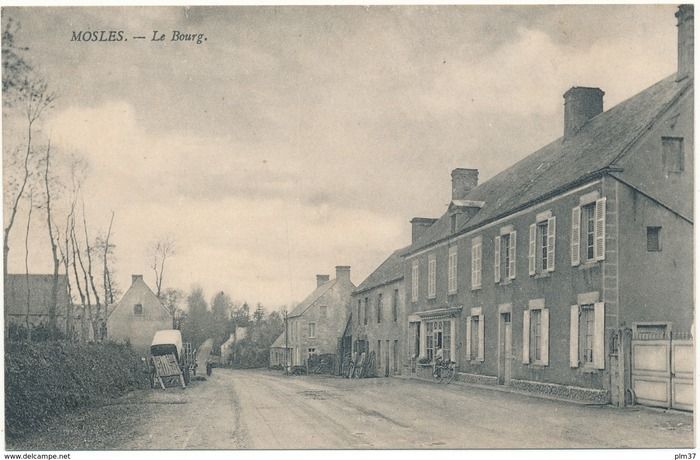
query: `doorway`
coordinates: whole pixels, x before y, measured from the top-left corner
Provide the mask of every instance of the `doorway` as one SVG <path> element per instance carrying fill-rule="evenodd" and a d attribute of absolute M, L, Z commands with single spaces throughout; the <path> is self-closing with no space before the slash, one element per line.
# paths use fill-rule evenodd
<path fill-rule="evenodd" d="M 499 331 L 499 353 L 498 380 L 500 385 L 509 385 L 511 378 L 511 368 L 513 359 L 512 352 L 512 331 L 511 312 L 504 312 L 500 314 Z"/>

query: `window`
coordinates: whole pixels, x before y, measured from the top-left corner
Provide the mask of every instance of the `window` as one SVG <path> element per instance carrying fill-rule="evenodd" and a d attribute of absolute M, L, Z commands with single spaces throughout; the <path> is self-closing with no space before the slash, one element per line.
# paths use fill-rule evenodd
<path fill-rule="evenodd" d="M 580 329 L 580 342 L 581 346 L 580 355 L 580 360 L 583 365 L 593 365 L 594 331 L 594 310 L 592 305 L 581 305 L 579 329 Z"/>
<path fill-rule="evenodd" d="M 311 338 L 315 338 L 315 328 L 316 324 L 312 322 L 308 324 L 308 329 L 309 334 L 308 337 Z"/>
<path fill-rule="evenodd" d="M 549 310 L 540 306 L 533 306 L 532 301 L 529 309 L 524 311 L 523 316 L 523 363 L 527 364 L 531 363 L 541 365 L 549 365 Z M 543 304 L 543 302 L 536 302 L 536 304 Z"/>
<path fill-rule="evenodd" d="M 497 235 L 494 239 L 494 281 L 497 283 L 506 279 L 511 280 L 516 278 L 516 231 L 506 231 L 506 234 Z"/>
<path fill-rule="evenodd" d="M 368 305 L 369 301 L 368 297 L 365 297 L 364 302 L 364 309 L 363 320 L 363 324 L 366 325 L 368 324 Z"/>
<path fill-rule="evenodd" d="M 412 285 L 411 288 L 412 292 L 411 294 L 412 302 L 418 302 L 418 293 L 419 271 L 419 265 L 418 260 L 414 260 L 412 264 L 412 276 L 411 281 Z"/>
<path fill-rule="evenodd" d="M 144 312 L 143 313 L 143 308 L 142 304 L 135 304 L 133 308 L 134 315 L 137 316 L 143 316 Z"/>
<path fill-rule="evenodd" d="M 379 293 L 377 297 L 377 301 L 376 305 L 377 311 L 377 323 L 381 323 L 382 319 L 383 307 L 383 297 L 381 293 Z"/>
<path fill-rule="evenodd" d="M 327 306 L 320 306 L 319 309 L 320 317 L 323 318 L 327 318 Z"/>
<path fill-rule="evenodd" d="M 662 159 L 665 172 L 677 173 L 684 171 L 684 151 L 683 138 L 677 137 L 662 137 Z"/>
<path fill-rule="evenodd" d="M 443 360 L 451 360 L 451 354 L 452 341 L 451 330 L 451 320 L 434 320 L 426 322 L 426 351 L 425 355 L 428 360 L 432 361 L 437 351 L 441 349 L 443 350 Z"/>
<path fill-rule="evenodd" d="M 466 356 L 468 361 L 484 361 L 484 317 L 482 312 L 482 308 L 472 308 L 470 314 L 467 318 L 466 331 Z"/>
<path fill-rule="evenodd" d="M 471 289 L 473 290 L 481 288 L 481 269 L 482 265 L 481 261 L 482 257 L 482 240 L 480 236 L 476 238 L 472 239 L 472 245 L 471 252 L 472 262 L 471 285 Z"/>
<path fill-rule="evenodd" d="M 448 293 L 453 294 L 457 292 L 457 257 L 458 255 L 457 250 L 457 246 L 449 248 L 448 263 Z"/>
<path fill-rule="evenodd" d="M 362 300 L 360 299 L 358 299 L 357 304 L 357 321 L 358 325 L 360 324 L 361 320 L 361 310 Z"/>
<path fill-rule="evenodd" d="M 450 217 L 451 229 L 451 233 L 455 233 L 457 229 L 457 216 L 456 214 L 452 214 Z"/>
<path fill-rule="evenodd" d="M 604 260 L 605 256 L 605 224 L 606 198 L 600 198 L 586 204 L 572 208 L 571 256 L 572 266 L 578 266 L 582 259 L 584 263 L 590 263 L 596 261 Z"/>
<path fill-rule="evenodd" d="M 392 318 L 394 322 L 398 322 L 398 310 L 399 290 L 395 288 L 394 293 L 392 300 Z"/>
<path fill-rule="evenodd" d="M 584 242 L 583 251 L 585 260 L 589 261 L 594 259 L 595 228 L 595 204 L 593 203 L 587 205 L 582 208 L 583 220 L 582 233 L 583 231 Z"/>
<path fill-rule="evenodd" d="M 436 256 L 433 254 L 428 257 L 428 298 L 432 299 L 436 297 Z"/>
<path fill-rule="evenodd" d="M 604 303 L 598 302 L 593 304 L 577 305 L 571 305 L 570 338 L 570 365 L 575 368 L 581 366 L 590 368 L 601 369 L 605 368 L 604 342 L 605 338 L 604 324 L 605 318 Z"/>
<path fill-rule="evenodd" d="M 541 310 L 532 310 L 530 317 L 531 336 L 530 349 L 530 356 L 536 361 L 541 361 L 542 343 L 542 333 Z"/>
<path fill-rule="evenodd" d="M 537 263 L 538 271 L 542 272 L 547 270 L 548 254 L 547 235 L 548 237 L 548 227 L 547 222 L 542 222 L 537 225 L 537 239 L 538 243 L 537 256 L 538 258 Z"/>
<path fill-rule="evenodd" d="M 656 252 L 661 251 L 661 244 L 660 237 L 661 227 L 647 227 L 647 252 Z"/>
<path fill-rule="evenodd" d="M 555 254 L 556 226 L 555 217 L 551 217 L 548 211 L 543 218 L 538 218 L 536 223 L 530 225 L 529 238 L 529 274 L 534 275 L 554 271 Z"/>
<path fill-rule="evenodd" d="M 381 368 L 381 360 L 382 356 L 381 349 L 382 341 L 378 339 L 377 343 L 376 358 L 377 368 Z"/>
<path fill-rule="evenodd" d="M 308 348 L 308 356 L 311 357 L 311 356 L 316 354 L 316 349 L 314 348 Z"/>

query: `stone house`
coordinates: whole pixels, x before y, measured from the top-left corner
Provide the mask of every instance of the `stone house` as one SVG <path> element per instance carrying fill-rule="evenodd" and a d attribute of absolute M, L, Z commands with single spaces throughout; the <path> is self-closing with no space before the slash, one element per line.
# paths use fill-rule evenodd
<path fill-rule="evenodd" d="M 352 352 L 357 353 L 375 351 L 376 376 L 389 376 L 401 373 L 404 361 L 401 357 L 406 353 L 402 349 L 405 343 L 405 327 L 401 327 L 407 322 L 404 300 L 404 274 L 402 250 L 398 250 L 393 253 L 353 291 L 351 303 L 352 307 Z"/>
<path fill-rule="evenodd" d="M 111 308 L 107 323 L 108 339 L 116 341 L 129 341 L 135 349 L 147 354 L 156 330 L 173 329 L 173 320 L 166 308 L 145 282 L 142 275 L 132 275 L 132 284 L 119 301 Z"/>
<path fill-rule="evenodd" d="M 671 334 L 689 337 L 694 317 L 693 288 L 693 96 L 693 6 L 683 5 L 678 10 L 678 71 L 605 112 L 602 89 L 575 86 L 565 93 L 564 135 L 480 185 L 476 169 L 457 169 L 452 172 L 452 201 L 440 219 L 413 219 L 413 243 L 404 253 L 407 320 L 407 363 L 419 356 L 412 375 L 429 377 L 435 350 L 443 348 L 445 355 L 456 362 L 461 380 L 623 404 L 636 376 L 620 331 L 629 330 L 635 337 L 650 332 L 665 340 Z M 692 404 L 692 373 L 689 384 L 678 388 Z M 662 358 L 657 371 L 673 375 Z M 668 380 L 657 388 L 668 393 Z"/>
<path fill-rule="evenodd" d="M 310 354 L 337 354 L 338 340 L 342 337 L 345 330 L 350 312 L 350 297 L 355 286 L 350 279 L 350 266 L 336 266 L 336 279 L 330 280 L 330 275 L 317 275 L 317 288 L 288 314 L 287 327 L 287 340 L 290 365 L 302 365 Z M 284 364 L 284 353 L 285 335 L 284 331 L 273 344 L 270 350 L 270 365 Z"/>

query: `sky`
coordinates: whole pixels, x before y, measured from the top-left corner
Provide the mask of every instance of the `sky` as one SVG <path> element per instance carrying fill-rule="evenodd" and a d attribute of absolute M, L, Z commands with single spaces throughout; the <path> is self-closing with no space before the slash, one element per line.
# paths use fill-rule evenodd
<path fill-rule="evenodd" d="M 58 162 L 72 154 L 85 158 L 90 167 L 83 191 L 91 234 L 104 233 L 114 210 L 113 241 L 116 245 L 116 282 L 125 290 L 132 274 L 144 274 L 147 284 L 155 285 L 147 250 L 151 243 L 166 236 L 176 241 L 176 255 L 167 262 L 164 285 L 188 290 L 198 284 L 209 297 L 222 290 L 238 301 L 261 302 L 270 309 L 300 301 L 315 288 L 315 274 L 334 274 L 336 265 L 350 265 L 356 286 L 394 250 L 410 244 L 410 218 L 440 216 L 450 200 L 450 171 L 456 167 L 477 168 L 481 183 L 563 133 L 563 93 L 572 86 L 602 87 L 606 110 L 676 71 L 675 5 L 497 6 L 159 7 L 3 8 L 4 21 L 10 16 L 22 26 L 15 38 L 36 70 L 44 75 L 59 98 L 38 126 L 38 140 L 50 139 Z M 50 273 L 51 261 L 45 226 L 37 218 L 30 228 L 30 272 Z M 9 272 L 24 272 L 24 230 L 27 206 L 24 202 L 11 238 Z M 71 42 L 74 31 L 123 30 L 123 42 Z M 2 156 L 22 145 L 23 130 L 4 116 Z M 171 40 L 174 31 L 207 36 L 201 43 Z M 155 30 L 167 35 L 165 41 L 150 41 Z"/>

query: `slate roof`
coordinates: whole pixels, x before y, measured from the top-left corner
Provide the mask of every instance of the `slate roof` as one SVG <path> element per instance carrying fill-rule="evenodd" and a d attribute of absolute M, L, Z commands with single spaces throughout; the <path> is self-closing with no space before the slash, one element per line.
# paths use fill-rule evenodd
<path fill-rule="evenodd" d="M 27 296 L 27 278 L 25 274 L 8 274 L 4 288 L 4 306 L 5 312 L 9 315 L 17 315 L 26 314 Z M 33 315 L 48 315 L 48 306 L 50 302 L 53 279 L 53 274 L 29 274 L 29 287 L 30 313 Z M 59 274 L 58 279 L 57 306 L 57 315 L 61 317 L 64 313 L 64 307 L 69 304 L 69 299 L 67 293 L 67 279 L 65 275 Z"/>
<path fill-rule="evenodd" d="M 324 294 L 330 290 L 337 282 L 337 279 L 333 279 L 316 288 L 311 294 L 295 307 L 293 311 L 288 314 L 288 318 L 296 317 L 300 316 L 320 298 Z"/>
<path fill-rule="evenodd" d="M 403 263 L 403 258 L 404 252 L 410 247 L 407 247 L 397 250 L 393 253 L 358 286 L 354 291 L 354 293 L 362 292 L 403 278 L 404 274 Z"/>
<path fill-rule="evenodd" d="M 464 233 L 551 196 L 566 188 L 587 180 L 615 166 L 616 162 L 621 158 L 640 136 L 646 132 L 660 116 L 692 86 L 692 77 L 677 82 L 675 73 L 623 102 L 591 119 L 573 136 L 560 138 L 543 147 L 470 191 L 464 199 L 470 201 L 483 201 L 484 205 L 473 217 L 465 222 L 457 229 L 457 233 Z M 406 253 L 414 252 L 450 236 L 450 217 L 446 212 L 438 221 L 428 228 Z"/>
<path fill-rule="evenodd" d="M 271 348 L 285 348 L 285 335 L 283 331 L 282 334 L 275 340 L 271 346 Z"/>

